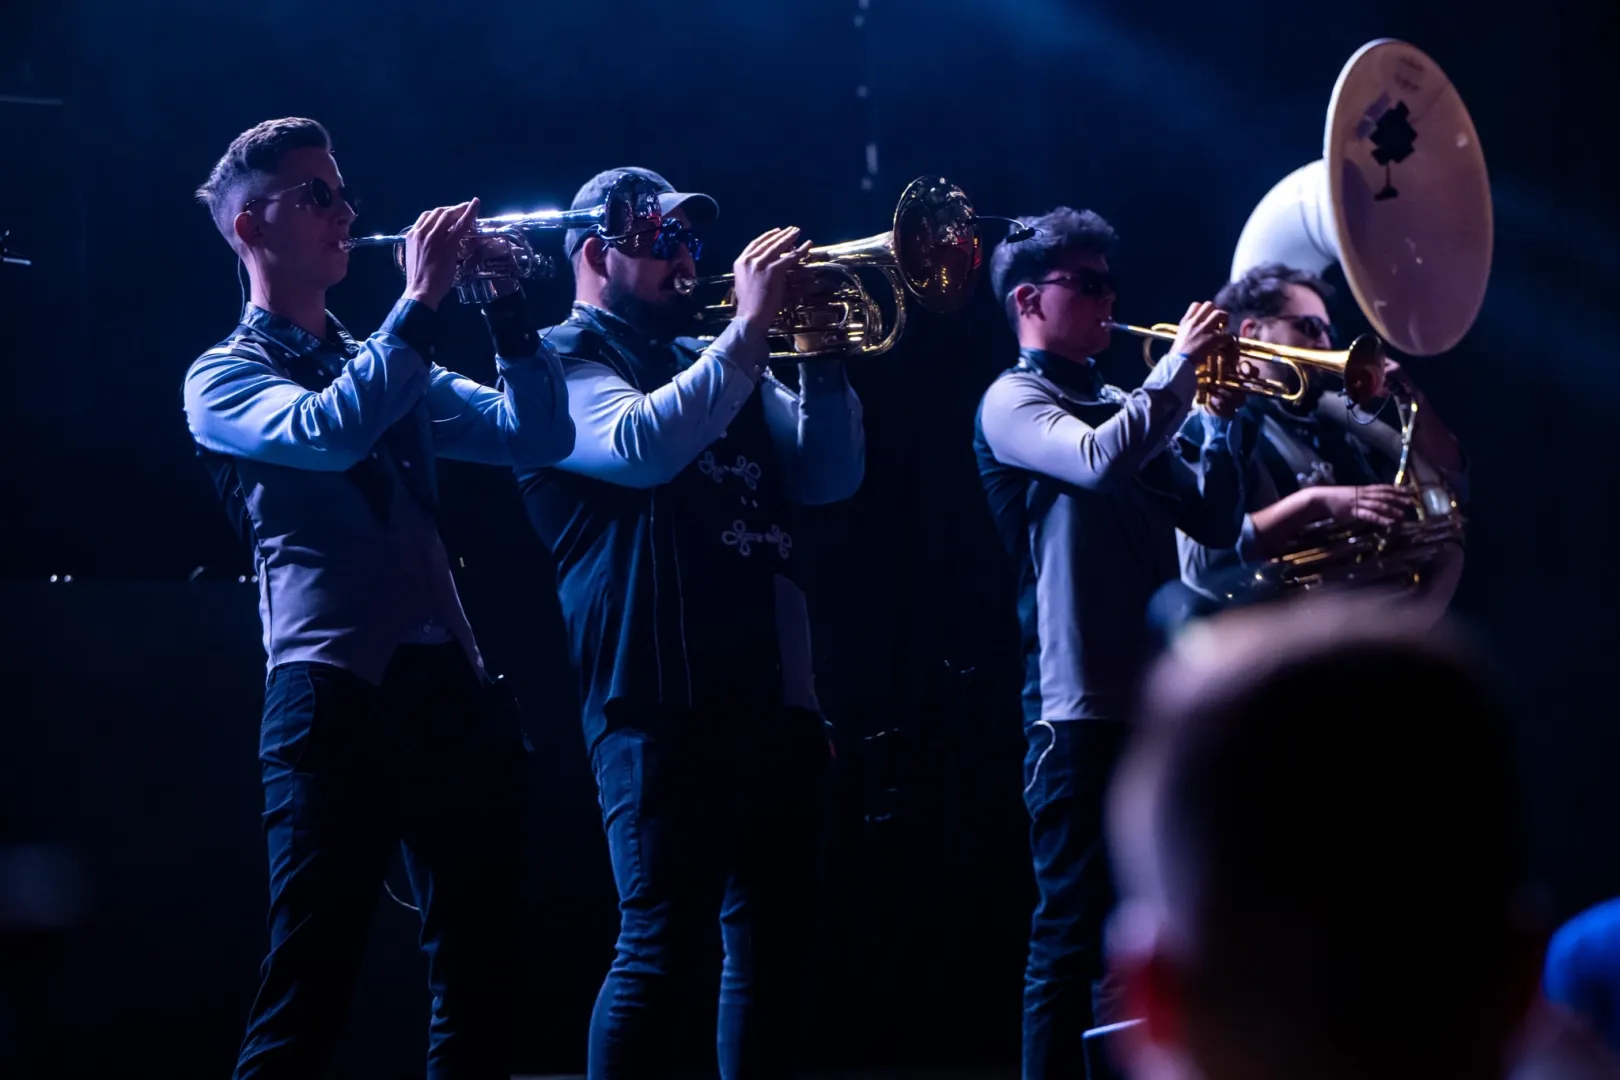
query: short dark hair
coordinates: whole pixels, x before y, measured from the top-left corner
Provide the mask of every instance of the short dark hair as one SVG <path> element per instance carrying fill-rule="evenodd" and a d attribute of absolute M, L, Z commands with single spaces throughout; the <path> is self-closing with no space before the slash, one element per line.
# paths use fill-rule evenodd
<path fill-rule="evenodd" d="M 1011 293 L 1020 284 L 1039 280 L 1076 255 L 1109 256 L 1117 240 L 1117 234 L 1111 225 L 1094 211 L 1060 206 L 1041 216 L 1020 218 L 1026 225 L 1038 231 L 1031 239 L 1000 244 L 991 258 L 991 286 L 1016 330 L 1017 322 L 1008 302 Z"/>
<path fill-rule="evenodd" d="M 238 135 L 212 169 L 207 181 L 195 192 L 196 197 L 208 210 L 222 236 L 235 248 L 234 219 L 259 186 L 276 173 L 284 156 L 294 150 L 306 148 L 331 149 L 331 139 L 326 129 L 314 119 L 292 117 L 265 121 Z"/>
<path fill-rule="evenodd" d="M 1448 624 L 1433 626 L 1370 604 L 1329 602 L 1247 613 L 1208 631 L 1198 668 L 1165 663 L 1150 682 L 1136 754 L 1157 761 L 1155 837 L 1167 895 L 1185 912 L 1196 958 L 1199 1006 L 1234 1030 L 1251 1031 L 1276 1054 L 1307 1054 L 1328 1044 L 1357 1059 L 1453 1048 L 1486 1027 L 1514 968 L 1513 904 L 1528 872 L 1506 706 L 1483 658 Z M 1429 1044 L 1420 1048 L 1396 1017 L 1420 1016 Z M 1391 981 L 1390 970 L 1421 956 L 1430 969 Z M 1368 698 L 1369 672 L 1379 692 Z"/>
<path fill-rule="evenodd" d="M 1236 280 L 1225 285 L 1215 296 L 1215 305 L 1227 312 L 1234 327 L 1247 318 L 1259 319 L 1273 317 L 1281 313 L 1288 300 L 1288 285 L 1299 285 L 1314 291 L 1326 304 L 1334 294 L 1332 287 L 1315 274 L 1276 262 L 1270 262 L 1253 267 Z"/>

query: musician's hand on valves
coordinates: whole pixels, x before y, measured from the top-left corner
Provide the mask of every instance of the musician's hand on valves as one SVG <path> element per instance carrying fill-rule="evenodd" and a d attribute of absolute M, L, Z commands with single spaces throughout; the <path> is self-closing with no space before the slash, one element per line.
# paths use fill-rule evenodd
<path fill-rule="evenodd" d="M 743 320 L 749 334 L 762 336 L 784 306 L 790 277 L 809 249 L 810 241 L 798 242 L 800 231 L 796 226 L 772 230 L 755 239 L 747 246 L 734 263 L 736 306 L 736 319 Z"/>
<path fill-rule="evenodd" d="M 1379 526 L 1390 526 L 1401 520 L 1414 502 L 1414 496 L 1405 489 L 1392 485 L 1381 484 L 1358 486 L 1343 485 L 1310 487 L 1319 514 L 1337 524 L 1343 525 L 1363 523 Z"/>
<path fill-rule="evenodd" d="M 458 269 L 463 257 L 463 245 L 474 230 L 480 200 L 474 199 L 456 206 L 436 208 L 423 213 L 409 231 L 405 246 L 406 296 L 436 309 L 454 286 Z"/>
<path fill-rule="evenodd" d="M 513 253 L 513 247 L 500 236 L 473 234 L 465 240 L 463 247 L 462 271 L 464 275 L 474 271 L 484 275 L 493 299 L 499 299 L 520 292 L 522 272 Z"/>
<path fill-rule="evenodd" d="M 1227 332 L 1228 314 L 1207 300 L 1190 305 L 1179 326 L 1170 352 L 1181 352 L 1195 363 L 1202 364 L 1219 353 L 1224 352 L 1235 354 L 1236 340 Z"/>

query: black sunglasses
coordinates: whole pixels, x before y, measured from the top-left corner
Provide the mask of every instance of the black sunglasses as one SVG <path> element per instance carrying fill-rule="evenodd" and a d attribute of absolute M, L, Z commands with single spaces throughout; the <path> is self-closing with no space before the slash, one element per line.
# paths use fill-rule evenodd
<path fill-rule="evenodd" d="M 1081 295 L 1093 298 L 1117 295 L 1116 280 L 1112 272 L 1090 269 L 1081 269 L 1070 274 L 1034 282 L 1037 286 L 1052 285 L 1061 285 L 1075 288 Z"/>
<path fill-rule="evenodd" d="M 1319 340 L 1324 339 L 1336 345 L 1338 340 L 1336 329 L 1330 322 L 1313 315 L 1277 315 L 1277 319 L 1288 323 L 1301 335 Z"/>
<path fill-rule="evenodd" d="M 358 200 L 345 185 L 334 190 L 323 178 L 316 177 L 296 185 L 252 199 L 243 205 L 244 210 L 258 202 L 267 202 L 288 194 L 303 191 L 311 204 L 322 210 L 330 208 L 336 199 L 341 199 L 353 211 L 358 213 Z"/>

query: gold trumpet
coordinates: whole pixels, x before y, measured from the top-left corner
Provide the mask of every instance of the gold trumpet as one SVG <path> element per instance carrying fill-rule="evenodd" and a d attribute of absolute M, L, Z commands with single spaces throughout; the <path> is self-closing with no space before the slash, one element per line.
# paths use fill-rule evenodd
<path fill-rule="evenodd" d="M 962 190 L 944 178 L 920 177 L 907 186 L 900 198 L 890 230 L 862 239 L 809 249 L 790 288 L 792 299 L 770 328 L 773 359 L 796 360 L 832 355 L 874 357 L 891 350 L 904 330 L 908 292 L 913 300 L 933 312 L 950 313 L 970 299 L 983 258 L 978 222 L 995 219 L 977 216 Z M 682 276 L 675 281 L 676 290 L 689 295 L 699 288 L 725 287 L 723 299 L 702 307 L 696 316 L 699 340 L 711 340 L 737 315 L 733 273 L 697 278 Z M 890 321 L 860 276 L 866 270 L 882 281 L 891 297 L 894 314 Z"/>
<path fill-rule="evenodd" d="M 1227 389 L 1276 398 L 1292 403 L 1302 400 L 1308 388 L 1308 369 L 1335 375 L 1343 381 L 1346 395 L 1360 406 L 1384 395 L 1384 344 L 1375 334 L 1363 334 L 1341 351 L 1282 345 L 1233 336 L 1235 349 L 1215 354 L 1199 366 L 1196 402 L 1201 405 L 1207 402 L 1211 389 Z M 1153 346 L 1155 341 L 1174 342 L 1179 329 L 1178 324 L 1158 323 L 1148 327 L 1110 322 L 1110 328 L 1145 338 L 1142 351 L 1148 366 L 1154 366 Z M 1283 367 L 1294 373 L 1292 383 L 1265 375 L 1255 366 L 1256 362 Z"/>

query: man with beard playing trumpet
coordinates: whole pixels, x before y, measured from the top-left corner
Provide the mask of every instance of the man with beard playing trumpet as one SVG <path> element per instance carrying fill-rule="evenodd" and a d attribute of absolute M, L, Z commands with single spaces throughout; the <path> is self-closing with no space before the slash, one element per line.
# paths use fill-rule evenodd
<path fill-rule="evenodd" d="M 724 945 L 718 1041 L 722 1077 L 782 1075 L 791 1054 L 800 977 L 811 932 L 820 785 L 830 756 L 814 688 L 805 597 L 795 583 L 790 504 L 827 504 L 853 495 L 865 471 L 862 411 L 839 358 L 803 362 L 796 393 L 767 372 L 767 330 L 787 301 L 790 276 L 809 249 L 796 228 L 773 229 L 751 242 L 734 264 L 737 316 L 711 344 L 677 336 L 694 325 L 697 299 L 676 283 L 694 276 L 700 233 L 719 213 L 712 197 L 682 192 L 646 169 L 613 169 L 594 177 L 575 196 L 573 207 L 596 206 L 619 175 L 636 173 L 659 189 L 661 225 L 623 236 L 573 229 L 564 241 L 577 280 L 574 310 L 545 336 L 562 354 L 577 437 L 573 454 L 554 467 L 518 473 L 530 519 L 556 559 L 560 599 L 580 684 L 586 740 L 598 788 L 622 916 L 617 952 L 592 1014 L 588 1072 L 591 1077 L 653 1076 L 668 1069 L 671 1013 L 678 1011 L 701 933 L 720 915 Z"/>

